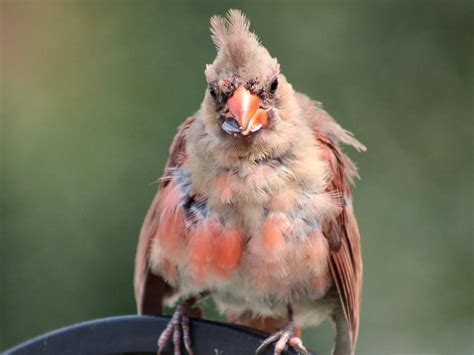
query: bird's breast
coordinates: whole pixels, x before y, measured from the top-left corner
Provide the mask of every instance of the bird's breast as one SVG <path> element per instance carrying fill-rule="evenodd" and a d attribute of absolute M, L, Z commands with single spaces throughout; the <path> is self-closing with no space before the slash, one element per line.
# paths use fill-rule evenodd
<path fill-rule="evenodd" d="M 160 224 L 168 227 L 159 231 L 151 255 L 152 266 L 172 284 L 177 285 L 185 294 L 207 289 L 224 295 L 233 294 L 227 298 L 227 302 L 247 303 L 244 299 L 259 299 L 265 304 L 271 304 L 270 299 L 287 300 L 308 294 L 312 297 L 320 297 L 327 292 L 330 282 L 327 259 L 328 255 L 328 244 L 321 231 L 321 225 L 337 208 L 333 198 L 311 184 L 304 184 L 295 179 L 294 172 L 280 161 L 269 161 L 238 172 L 228 170 L 210 171 L 203 186 L 196 187 L 192 174 L 184 168 L 175 172 L 171 182 L 166 188 L 173 197 L 163 211 L 160 216 Z"/>

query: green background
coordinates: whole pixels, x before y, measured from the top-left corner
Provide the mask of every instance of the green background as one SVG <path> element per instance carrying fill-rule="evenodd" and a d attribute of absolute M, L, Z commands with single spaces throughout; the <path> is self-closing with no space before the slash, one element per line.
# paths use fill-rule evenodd
<path fill-rule="evenodd" d="M 1 281 L 0 350 L 51 329 L 90 319 L 135 312 L 132 285 L 133 260 L 139 227 L 157 186 L 153 182 L 160 176 L 176 126 L 199 107 L 206 85 L 203 73 L 205 64 L 213 61 L 215 51 L 209 38 L 208 21 L 212 14 L 223 14 L 229 7 L 241 8 L 252 20 L 252 26 L 270 52 L 280 60 L 282 70 L 295 88 L 323 102 L 330 113 L 369 147 L 366 154 L 349 153 L 359 165 L 362 177 L 355 189 L 355 206 L 362 233 L 365 275 L 359 354 L 468 354 L 473 352 L 473 251 L 472 232 L 473 164 L 472 75 L 473 2 L 467 1 L 277 1 L 210 2 L 57 0 L 13 1 L 1 0 L 1 203 Z M 325 355 L 330 351 L 333 333 L 329 324 L 304 332 L 305 344 Z"/>

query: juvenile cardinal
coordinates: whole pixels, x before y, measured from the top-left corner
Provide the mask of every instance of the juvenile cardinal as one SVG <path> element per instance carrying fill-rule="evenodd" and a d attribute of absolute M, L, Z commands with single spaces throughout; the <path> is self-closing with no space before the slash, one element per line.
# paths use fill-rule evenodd
<path fill-rule="evenodd" d="M 239 10 L 230 10 L 225 18 L 214 16 L 211 20 L 212 39 L 217 49 L 217 58 L 204 70 L 208 86 L 199 110 L 182 124 L 172 144 L 168 161 L 156 195 L 147 214 L 140 234 L 136 257 L 134 285 L 138 312 L 142 314 L 160 314 L 163 301 L 177 306 L 168 326 L 158 339 L 158 354 L 171 339 L 178 355 L 182 340 L 188 352 L 193 353 L 189 332 L 189 317 L 203 297 L 211 296 L 230 322 L 256 328 L 273 334 L 256 349 L 257 354 L 275 341 L 274 354 L 280 354 L 287 345 L 306 353 L 300 337 L 301 327 L 320 324 L 326 317 L 332 319 L 337 332 L 333 354 L 354 355 L 358 332 L 362 277 L 362 267 L 359 232 L 353 211 L 350 184 L 357 173 L 356 167 L 340 148 L 342 142 L 359 150 L 366 150 L 350 133 L 339 126 L 320 104 L 295 91 L 280 71 L 278 63 L 260 43 L 256 35 L 249 31 L 249 22 Z"/>

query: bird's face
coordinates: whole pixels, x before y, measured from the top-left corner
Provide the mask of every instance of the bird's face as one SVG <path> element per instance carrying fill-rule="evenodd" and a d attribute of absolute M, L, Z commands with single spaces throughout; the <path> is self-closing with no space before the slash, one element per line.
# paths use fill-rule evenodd
<path fill-rule="evenodd" d="M 278 63 L 260 43 L 256 35 L 249 31 L 249 24 L 239 12 L 230 12 L 228 18 L 212 17 L 211 22 L 212 37 L 217 49 L 217 55 L 213 63 L 206 67 L 205 74 L 208 86 L 203 104 L 204 120 L 208 128 L 223 140 L 232 140 L 236 142 L 249 142 L 262 141 L 262 133 L 266 132 L 267 138 L 270 133 L 278 130 L 279 124 L 284 118 L 290 95 L 291 87 L 280 72 Z"/>
<path fill-rule="evenodd" d="M 251 135 L 269 127 L 269 122 L 275 114 L 277 103 L 277 93 L 279 85 L 279 74 L 275 73 L 269 77 L 246 79 L 233 75 L 208 82 L 208 94 L 212 99 L 218 122 L 222 131 L 237 138 Z"/>

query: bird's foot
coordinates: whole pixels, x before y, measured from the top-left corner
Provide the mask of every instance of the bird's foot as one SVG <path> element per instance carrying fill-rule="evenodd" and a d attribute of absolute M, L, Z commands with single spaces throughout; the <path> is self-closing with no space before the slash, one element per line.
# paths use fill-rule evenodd
<path fill-rule="evenodd" d="M 274 355 L 281 355 L 286 345 L 289 344 L 299 354 L 309 355 L 308 350 L 304 347 L 301 339 L 295 335 L 295 325 L 293 321 L 290 321 L 280 330 L 269 337 L 263 341 L 256 351 L 256 355 L 260 354 L 263 351 L 268 347 L 271 343 L 276 342 L 274 350 Z"/>
<path fill-rule="evenodd" d="M 189 355 L 193 355 L 191 344 L 189 321 L 189 315 L 191 306 L 189 302 L 185 301 L 177 306 L 173 315 L 167 326 L 158 339 L 158 348 L 157 355 L 160 355 L 163 350 L 170 339 L 172 338 L 174 346 L 174 355 L 181 355 L 181 332 L 185 348 Z"/>

